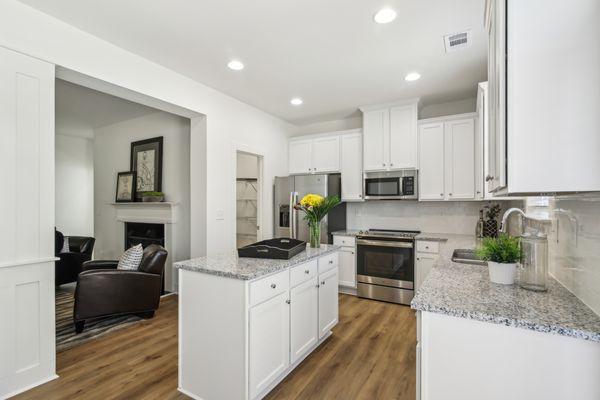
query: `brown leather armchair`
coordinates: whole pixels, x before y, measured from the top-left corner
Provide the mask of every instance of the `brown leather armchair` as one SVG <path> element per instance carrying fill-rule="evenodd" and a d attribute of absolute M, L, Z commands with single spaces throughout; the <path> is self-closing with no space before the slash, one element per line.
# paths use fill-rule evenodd
<path fill-rule="evenodd" d="M 100 317 L 127 314 L 136 314 L 146 318 L 152 318 L 156 309 L 158 309 L 162 287 L 162 277 L 168 252 L 161 245 L 151 245 L 145 248 L 140 266 L 137 271 L 121 270 L 116 269 L 119 261 L 105 260 L 89 261 L 83 264 L 83 271 L 79 275 L 75 292 L 74 317 L 76 332 L 81 334 L 85 325 L 85 320 Z"/>
<path fill-rule="evenodd" d="M 83 263 L 91 259 L 95 241 L 94 237 L 72 236 L 68 236 L 69 244 L 69 252 L 61 252 L 64 241 L 64 237 L 61 232 L 55 230 L 55 255 L 60 259 L 55 262 L 55 283 L 56 287 L 66 283 L 75 282 L 79 274 L 82 270 Z"/>

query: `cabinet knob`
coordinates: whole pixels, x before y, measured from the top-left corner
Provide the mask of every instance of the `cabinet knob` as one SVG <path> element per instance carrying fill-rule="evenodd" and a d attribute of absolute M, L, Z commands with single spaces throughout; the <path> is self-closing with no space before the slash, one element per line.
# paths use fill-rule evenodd
<path fill-rule="evenodd" d="M 442 193 L 440 193 L 440 195 L 442 198 L 444 194 Z"/>
<path fill-rule="evenodd" d="M 385 167 L 387 165 L 384 163 L 382 163 L 382 166 Z"/>
<path fill-rule="evenodd" d="M 289 299 L 287 299 L 286 302 L 286 304 L 291 304 L 291 300 Z"/>
<path fill-rule="evenodd" d="M 452 196 L 452 193 L 449 193 L 449 196 Z"/>
<path fill-rule="evenodd" d="M 426 249 L 429 249 L 429 246 L 425 246 Z"/>
<path fill-rule="evenodd" d="M 317 283 L 316 288 L 319 288 L 321 286 L 318 284 Z"/>
<path fill-rule="evenodd" d="M 271 288 L 274 289 L 276 288 L 276 284 L 274 282 L 272 285 L 271 283 Z"/>
<path fill-rule="evenodd" d="M 309 270 L 305 270 L 305 274 L 309 274 L 311 272 Z"/>
<path fill-rule="evenodd" d="M 390 162 L 390 166 L 393 166 L 395 164 L 391 163 Z"/>
<path fill-rule="evenodd" d="M 333 260 L 329 260 L 329 264 L 333 264 Z"/>
<path fill-rule="evenodd" d="M 489 175 L 487 175 L 485 179 L 486 182 L 492 181 L 494 179 L 493 176 Z"/>
<path fill-rule="evenodd" d="M 417 258 L 417 261 L 420 261 L 420 258 Z"/>
<path fill-rule="evenodd" d="M 322 281 L 321 284 L 323 287 L 325 285 L 325 281 Z"/>

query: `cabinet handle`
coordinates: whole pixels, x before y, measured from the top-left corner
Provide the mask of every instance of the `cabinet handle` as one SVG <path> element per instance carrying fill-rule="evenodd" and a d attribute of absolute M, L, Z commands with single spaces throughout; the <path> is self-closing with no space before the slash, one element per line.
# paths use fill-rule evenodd
<path fill-rule="evenodd" d="M 358 197 L 361 198 L 362 198 L 362 194 L 359 194 Z"/>
<path fill-rule="evenodd" d="M 485 179 L 486 182 L 492 181 L 494 179 L 493 176 L 489 175 L 487 175 Z"/>
<path fill-rule="evenodd" d="M 426 249 L 429 249 L 429 246 L 425 246 Z"/>
<path fill-rule="evenodd" d="M 325 281 L 322 281 L 321 284 L 323 287 L 325 285 Z"/>
<path fill-rule="evenodd" d="M 449 193 L 449 196 L 452 196 L 452 193 Z"/>
<path fill-rule="evenodd" d="M 329 264 L 333 264 L 333 260 L 329 260 Z"/>
<path fill-rule="evenodd" d="M 311 272 L 309 270 L 305 270 L 305 274 L 309 274 Z"/>
<path fill-rule="evenodd" d="M 291 304 L 291 300 L 289 299 L 287 299 L 286 302 L 286 304 Z"/>
<path fill-rule="evenodd" d="M 271 288 L 274 289 L 276 288 L 276 284 L 274 282 L 272 285 L 271 283 Z"/>
<path fill-rule="evenodd" d="M 390 162 L 390 166 L 393 166 L 395 164 L 391 163 Z"/>
<path fill-rule="evenodd" d="M 353 251 L 350 253 L 353 255 L 356 253 Z"/>
<path fill-rule="evenodd" d="M 418 258 L 417 257 L 417 261 L 420 261 L 422 259 Z"/>
<path fill-rule="evenodd" d="M 443 193 L 440 193 L 440 196 L 443 197 Z"/>
<path fill-rule="evenodd" d="M 385 167 L 387 165 L 384 163 L 382 163 L 382 166 Z"/>
<path fill-rule="evenodd" d="M 318 284 L 317 283 L 316 288 L 319 288 L 321 286 Z"/>

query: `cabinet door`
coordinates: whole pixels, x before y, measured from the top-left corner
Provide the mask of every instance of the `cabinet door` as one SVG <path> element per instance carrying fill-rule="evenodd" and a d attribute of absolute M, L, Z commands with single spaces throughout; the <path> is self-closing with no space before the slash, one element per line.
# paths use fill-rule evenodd
<path fill-rule="evenodd" d="M 289 154 L 288 161 L 290 174 L 306 174 L 312 172 L 311 158 L 312 158 L 312 139 L 304 139 L 302 140 L 294 140 L 289 142 Z"/>
<path fill-rule="evenodd" d="M 312 147 L 312 164 L 313 172 L 323 173 L 324 172 L 340 172 L 340 145 L 339 136 L 317 138 L 313 140 Z"/>
<path fill-rule="evenodd" d="M 315 277 L 291 289 L 290 297 L 291 303 L 291 312 L 290 316 L 291 322 L 291 330 L 290 334 L 291 340 L 291 365 L 298 360 L 318 341 L 318 277 Z"/>
<path fill-rule="evenodd" d="M 339 279 L 338 285 L 340 286 L 356 288 L 356 257 L 354 248 L 343 248 L 340 250 Z"/>
<path fill-rule="evenodd" d="M 389 109 L 363 112 L 363 167 L 365 171 L 379 171 L 388 169 L 389 157 Z"/>
<path fill-rule="evenodd" d="M 390 108 L 390 161 L 389 165 L 390 169 L 417 168 L 417 107 L 414 105 L 400 106 Z"/>
<path fill-rule="evenodd" d="M 249 385 L 250 397 L 254 398 L 281 374 L 289 365 L 290 324 L 288 298 L 287 291 L 269 300 L 250 308 L 249 317 Z"/>
<path fill-rule="evenodd" d="M 487 185 L 485 183 L 484 178 L 486 174 L 486 169 L 484 164 L 485 160 L 484 154 L 485 152 L 485 137 L 487 129 L 487 118 L 488 114 L 487 109 L 487 83 L 483 82 L 478 84 L 477 107 L 477 114 L 475 140 L 475 199 L 485 199 L 486 193 L 485 189 Z"/>
<path fill-rule="evenodd" d="M 362 163 L 362 135 L 360 133 L 344 135 L 341 138 L 341 165 L 342 201 L 363 201 L 363 189 L 362 182 L 363 178 Z"/>
<path fill-rule="evenodd" d="M 465 119 L 449 121 L 445 123 L 446 171 L 446 185 L 447 199 L 452 200 L 475 199 L 475 138 L 474 119 Z"/>
<path fill-rule="evenodd" d="M 444 125 L 441 121 L 440 123 L 422 124 L 419 129 L 419 199 L 424 200 L 444 200 L 445 187 L 444 182 L 445 178 L 444 173 Z"/>
<path fill-rule="evenodd" d="M 430 254 L 417 253 L 415 265 L 415 290 L 418 290 L 427 276 L 431 270 L 437 259 L 438 255 Z"/>
<path fill-rule="evenodd" d="M 338 322 L 338 269 L 337 267 L 319 276 L 319 339 L 323 338 Z"/>

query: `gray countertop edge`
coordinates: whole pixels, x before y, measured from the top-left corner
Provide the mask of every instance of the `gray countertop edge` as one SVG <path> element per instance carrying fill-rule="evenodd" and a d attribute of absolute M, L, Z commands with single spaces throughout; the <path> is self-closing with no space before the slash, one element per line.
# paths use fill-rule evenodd
<path fill-rule="evenodd" d="M 484 313 L 476 313 L 440 306 L 425 304 L 414 300 L 411 303 L 411 308 L 420 311 L 429 312 L 461 318 L 469 319 L 482 322 L 492 323 L 505 326 L 521 328 L 542 333 L 549 333 L 579 339 L 597 342 L 600 342 L 600 332 L 595 332 L 565 327 L 558 325 L 541 324 L 536 322 L 500 316 L 496 316 Z"/>
<path fill-rule="evenodd" d="M 333 245 L 321 245 L 325 246 L 318 249 L 313 249 L 307 248 L 306 253 L 301 253 L 288 260 L 284 259 L 280 260 L 253 258 L 244 258 L 244 260 L 250 260 L 258 265 L 258 269 L 251 272 L 227 271 L 209 268 L 198 265 L 189 265 L 195 260 L 206 259 L 207 263 L 211 258 L 211 256 L 177 262 L 173 263 L 173 268 L 218 276 L 237 280 L 250 281 L 271 275 L 334 252 L 339 250 L 341 246 Z M 276 264 L 264 267 L 259 265 L 262 262 L 271 262 Z M 232 261 L 238 259 L 237 254 L 230 254 Z M 221 257 L 225 255 L 217 255 L 214 257 Z"/>

